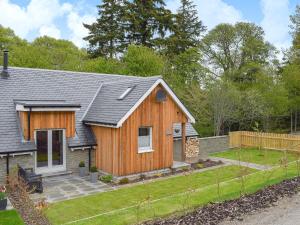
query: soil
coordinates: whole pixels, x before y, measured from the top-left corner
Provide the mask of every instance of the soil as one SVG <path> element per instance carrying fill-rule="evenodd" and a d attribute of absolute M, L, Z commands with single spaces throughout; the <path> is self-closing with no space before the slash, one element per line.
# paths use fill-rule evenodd
<path fill-rule="evenodd" d="M 222 202 L 224 203 L 213 203 L 201 208 L 199 208 L 192 212 L 181 216 L 168 218 L 155 221 L 150 221 L 144 224 L 149 225 L 191 225 L 195 224 L 211 225 L 215 225 L 219 224 L 225 220 L 229 220 L 242 221 L 244 215 L 251 213 L 257 212 L 259 210 L 268 208 L 275 205 L 276 202 L 282 198 L 294 196 L 298 192 L 300 185 L 300 178 L 293 178 L 295 179 L 286 180 L 278 184 L 270 186 L 257 192 L 256 193 L 244 196 L 238 199 Z"/>
<path fill-rule="evenodd" d="M 292 197 L 287 197 L 280 200 L 276 202 L 276 206 L 264 209 L 258 210 L 257 212 L 246 215 L 242 217 L 243 221 L 239 220 L 227 221 L 222 222 L 221 225 L 295 225 L 300 223 L 300 195 L 299 193 Z"/>

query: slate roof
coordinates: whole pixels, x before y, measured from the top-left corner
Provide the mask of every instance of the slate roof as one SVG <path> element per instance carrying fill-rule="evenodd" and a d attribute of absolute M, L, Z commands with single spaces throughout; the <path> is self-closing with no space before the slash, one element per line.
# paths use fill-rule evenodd
<path fill-rule="evenodd" d="M 191 123 L 187 123 L 186 126 L 186 137 L 192 137 L 199 136 L 199 134 L 197 132 L 193 127 Z M 180 138 L 182 137 L 181 124 L 177 123 L 176 122 L 173 126 L 173 137 L 176 138 Z"/>
<path fill-rule="evenodd" d="M 75 147 L 93 145 L 96 143 L 92 132 L 88 126 L 84 125 L 82 120 L 87 121 L 99 120 L 105 124 L 110 123 L 115 124 L 119 118 L 123 116 L 131 107 L 153 84 L 159 77 L 151 77 L 145 78 L 141 77 L 91 73 L 62 71 L 52 70 L 9 67 L 9 75 L 8 79 L 0 78 L 0 153 L 7 152 L 32 150 L 36 149 L 34 143 L 29 143 L 22 140 L 19 122 L 14 103 L 18 103 L 29 106 L 67 106 L 81 106 L 80 110 L 76 112 L 76 136 L 67 140 L 69 147 Z M 133 90 L 128 94 L 124 100 L 118 100 L 118 97 L 130 86 L 134 86 Z"/>

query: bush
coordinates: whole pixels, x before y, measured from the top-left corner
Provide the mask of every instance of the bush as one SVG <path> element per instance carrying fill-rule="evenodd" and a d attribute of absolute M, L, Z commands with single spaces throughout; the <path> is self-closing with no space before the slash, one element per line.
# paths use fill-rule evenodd
<path fill-rule="evenodd" d="M 99 172 L 98 171 L 97 167 L 93 166 L 92 166 L 90 170 L 91 173 Z"/>
<path fill-rule="evenodd" d="M 85 163 L 86 162 L 82 161 L 79 163 L 79 167 L 85 167 Z"/>
<path fill-rule="evenodd" d="M 103 175 L 105 176 L 101 176 L 100 181 L 101 181 L 105 183 L 110 183 L 112 181 L 113 177 L 112 175 Z"/>
<path fill-rule="evenodd" d="M 2 200 L 6 199 L 6 190 L 5 186 L 0 186 L 0 200 Z"/>
<path fill-rule="evenodd" d="M 195 166 L 199 169 L 200 169 L 204 168 L 204 164 L 203 163 L 199 163 Z"/>
<path fill-rule="evenodd" d="M 145 174 L 141 174 L 140 177 L 141 181 L 142 180 L 146 179 L 146 175 Z"/>
<path fill-rule="evenodd" d="M 128 184 L 129 183 L 129 179 L 127 178 L 122 178 L 119 182 L 119 184 L 122 184 L 120 185 L 124 184 Z"/>

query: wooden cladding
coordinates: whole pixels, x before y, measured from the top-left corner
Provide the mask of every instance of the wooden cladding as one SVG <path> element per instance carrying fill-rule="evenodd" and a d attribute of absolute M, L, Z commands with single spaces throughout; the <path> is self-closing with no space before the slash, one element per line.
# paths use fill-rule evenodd
<path fill-rule="evenodd" d="M 75 128 L 76 124 L 75 119 L 75 112 L 30 112 L 30 140 L 34 140 L 34 132 L 35 130 L 44 129 L 65 129 L 66 131 L 66 137 L 74 137 L 75 135 Z M 23 133 L 24 139 L 28 140 L 28 114 L 29 112 L 19 112 L 19 114 L 21 126 Z"/>
<path fill-rule="evenodd" d="M 269 133 L 251 132 L 245 131 L 239 131 L 235 132 L 230 132 L 229 136 L 230 138 L 230 147 L 232 148 L 243 147 L 259 147 L 267 149 L 285 150 L 294 151 L 300 152 L 300 136 L 298 135 L 283 134 Z"/>
<path fill-rule="evenodd" d="M 165 102 L 156 102 L 156 92 L 163 87 L 157 86 L 152 92 L 141 104 L 124 123 L 121 128 L 109 128 L 96 126 L 92 126 L 98 144 L 96 154 L 96 166 L 103 171 L 120 176 L 171 167 L 173 163 L 173 123 L 186 123 L 187 119 L 185 115 L 168 94 Z M 153 151 L 145 153 L 138 153 L 138 129 L 141 127 L 152 127 L 152 145 Z"/>

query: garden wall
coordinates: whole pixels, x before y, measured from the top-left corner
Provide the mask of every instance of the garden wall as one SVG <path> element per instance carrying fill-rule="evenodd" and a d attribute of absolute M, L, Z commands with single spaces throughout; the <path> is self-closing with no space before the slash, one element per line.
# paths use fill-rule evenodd
<path fill-rule="evenodd" d="M 203 138 L 199 138 L 200 144 L 200 152 L 199 150 L 200 155 L 202 154 L 208 156 L 209 153 L 219 152 L 224 151 L 229 149 L 229 136 L 225 135 L 227 136 L 219 136 Z"/>
<path fill-rule="evenodd" d="M 229 136 L 213 136 L 215 137 L 198 138 L 188 139 L 187 142 L 187 157 L 186 161 L 189 162 L 193 162 L 199 159 L 206 159 L 210 153 L 219 152 L 224 151 L 229 149 Z M 195 151 L 195 146 L 198 146 L 198 151 Z M 196 155 L 194 154 L 193 156 L 192 152 L 197 153 Z"/>

